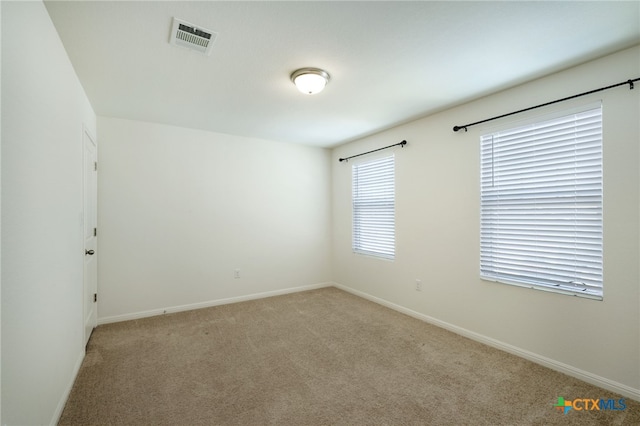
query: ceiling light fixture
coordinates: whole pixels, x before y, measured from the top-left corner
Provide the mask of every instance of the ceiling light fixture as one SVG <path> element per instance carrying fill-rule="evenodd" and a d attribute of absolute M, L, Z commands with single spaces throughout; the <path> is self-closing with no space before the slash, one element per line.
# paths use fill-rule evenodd
<path fill-rule="evenodd" d="M 312 95 L 321 92 L 329 80 L 330 76 L 326 71 L 316 68 L 302 68 L 293 72 L 290 77 L 292 82 L 293 82 L 301 93 Z"/>

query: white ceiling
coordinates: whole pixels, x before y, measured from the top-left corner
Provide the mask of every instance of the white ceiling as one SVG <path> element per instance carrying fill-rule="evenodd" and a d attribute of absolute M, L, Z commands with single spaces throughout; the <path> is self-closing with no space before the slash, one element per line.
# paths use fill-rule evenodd
<path fill-rule="evenodd" d="M 148 121 L 265 139 L 331 147 L 625 48 L 640 43 L 640 2 L 601 1 L 519 2 L 496 1 L 457 2 L 414 1 L 300 2 L 134 1 L 45 1 L 48 10 L 97 115 Z M 168 43 L 173 16 L 218 33 L 210 57 Z M 290 73 L 300 67 L 319 67 L 328 71 L 332 79 L 323 92 L 313 96 L 300 94 L 289 80 Z"/>

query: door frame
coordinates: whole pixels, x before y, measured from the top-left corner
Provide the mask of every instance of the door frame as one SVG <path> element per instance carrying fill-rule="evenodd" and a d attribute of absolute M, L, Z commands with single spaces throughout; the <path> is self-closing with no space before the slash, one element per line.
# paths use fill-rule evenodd
<path fill-rule="evenodd" d="M 82 321 L 84 346 L 86 346 L 93 330 L 97 325 L 97 302 L 94 295 L 97 295 L 97 264 L 98 260 L 97 239 L 97 231 L 91 239 L 91 246 L 87 248 L 87 215 L 92 213 L 87 211 L 87 203 L 92 201 L 87 199 L 87 185 L 91 184 L 93 193 L 93 228 L 97 228 L 97 170 L 98 148 L 96 139 L 86 125 L 83 125 L 82 140 L 82 164 L 83 172 L 82 176 L 83 188 L 82 239 L 83 261 L 83 290 Z M 96 166 L 93 171 L 87 171 L 87 155 L 92 155 Z M 93 277 L 88 276 L 88 262 L 94 262 L 94 268 L 92 268 Z M 88 172 L 95 173 L 93 179 L 88 182 L 87 175 Z M 93 144 L 93 153 L 89 153 L 87 144 Z M 93 255 L 88 259 L 87 249 L 93 250 Z M 92 284 L 87 280 L 92 280 Z M 86 314 L 90 312 L 90 317 Z"/>

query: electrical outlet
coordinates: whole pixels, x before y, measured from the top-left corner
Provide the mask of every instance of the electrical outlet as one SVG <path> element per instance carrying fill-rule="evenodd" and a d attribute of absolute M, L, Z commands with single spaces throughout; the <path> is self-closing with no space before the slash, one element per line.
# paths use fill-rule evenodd
<path fill-rule="evenodd" d="M 239 279 L 240 277 L 240 271 L 239 269 L 235 269 L 234 272 L 234 277 L 235 279 Z"/>
<path fill-rule="evenodd" d="M 418 291 L 422 291 L 422 281 L 420 279 L 416 279 L 415 282 L 415 290 Z"/>

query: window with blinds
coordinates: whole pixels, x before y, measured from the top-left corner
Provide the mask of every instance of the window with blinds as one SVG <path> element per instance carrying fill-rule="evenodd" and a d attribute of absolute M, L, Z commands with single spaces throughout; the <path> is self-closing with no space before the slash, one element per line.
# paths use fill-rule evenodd
<path fill-rule="evenodd" d="M 602 164 L 602 107 L 598 106 L 571 115 L 487 135 L 481 137 L 481 249 L 480 268 L 483 279 L 598 299 L 603 297 L 602 252 L 603 217 L 602 198 L 603 179 Z"/>
<path fill-rule="evenodd" d="M 354 164 L 352 168 L 352 189 L 353 211 L 352 248 L 355 253 L 376 256 L 388 259 L 394 259 L 395 253 L 395 176 L 394 155 L 363 163 Z"/>

